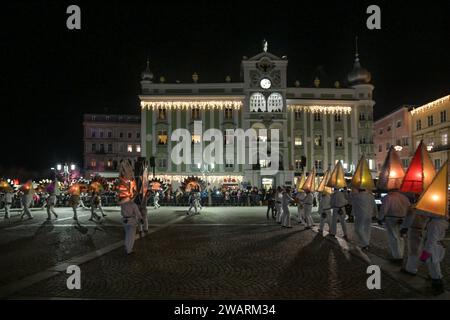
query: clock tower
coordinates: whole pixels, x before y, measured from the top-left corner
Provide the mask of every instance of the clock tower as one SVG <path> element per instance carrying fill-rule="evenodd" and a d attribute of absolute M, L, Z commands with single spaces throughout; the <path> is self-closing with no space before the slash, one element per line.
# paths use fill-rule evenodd
<path fill-rule="evenodd" d="M 252 185 L 269 187 L 270 183 L 274 186 L 285 185 L 290 184 L 293 179 L 293 171 L 292 164 L 289 163 L 288 150 L 288 139 L 287 124 L 288 114 L 286 102 L 287 72 L 287 66 L 288 62 L 285 56 L 281 58 L 267 52 L 267 42 L 265 42 L 264 51 L 257 55 L 249 59 L 244 57 L 241 65 L 244 81 L 244 92 L 245 96 L 243 109 L 241 114 L 242 118 L 243 129 L 252 128 L 256 130 L 260 141 L 268 141 L 268 150 L 270 150 L 271 135 L 270 129 L 278 130 L 279 134 L 279 168 L 277 174 L 269 177 L 261 176 L 261 168 L 269 167 L 269 161 L 262 159 L 258 159 L 258 165 L 248 165 L 244 166 L 245 175 L 244 179 Z"/>

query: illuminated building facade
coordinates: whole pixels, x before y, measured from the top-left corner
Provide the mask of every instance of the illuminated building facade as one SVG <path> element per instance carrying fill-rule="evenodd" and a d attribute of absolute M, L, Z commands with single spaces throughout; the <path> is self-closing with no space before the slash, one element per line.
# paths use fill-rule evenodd
<path fill-rule="evenodd" d="M 434 165 L 437 171 L 444 163 L 448 159 L 450 159 L 450 146 L 449 142 L 450 130 L 450 95 L 446 96 L 411 110 L 412 132 L 412 136 L 414 147 L 418 146 L 421 140 L 423 140 L 429 152 Z"/>
<path fill-rule="evenodd" d="M 411 116 L 410 110 L 412 110 L 413 106 L 403 106 L 388 114 L 374 122 L 374 143 L 376 158 L 375 158 L 378 173 L 379 172 L 388 153 L 390 147 L 393 146 L 400 158 L 404 169 L 408 168 L 411 157 L 415 150 L 415 145 L 413 145 L 411 138 L 412 133 Z"/>
<path fill-rule="evenodd" d="M 105 177 L 118 177 L 118 165 L 122 159 L 129 159 L 135 162 L 142 152 L 141 147 L 141 140 L 140 115 L 117 115 L 95 114 L 85 114 L 83 123 L 84 131 L 84 169 L 87 176 L 99 174 Z"/>
<path fill-rule="evenodd" d="M 287 83 L 288 59 L 284 56 L 280 58 L 268 52 L 266 46 L 263 52 L 251 58 L 243 57 L 241 65 L 242 82 L 232 82 L 228 76 L 223 83 L 201 83 L 197 74 L 193 74 L 191 83 L 167 83 L 162 76 L 157 84 L 147 62 L 147 68 L 142 74 L 140 102 L 142 110 L 141 119 L 142 156 L 148 158 L 155 157 L 157 177 L 178 186 L 188 176 L 196 176 L 209 183 L 219 186 L 227 179 L 253 186 L 264 187 L 283 185 L 293 185 L 295 175 L 303 169 L 309 171 L 314 165 L 318 173 L 322 173 L 337 160 L 341 160 L 347 173 L 354 171 L 361 154 L 365 154 L 371 169 L 375 169 L 373 138 L 373 109 L 375 102 L 372 96 L 373 88 L 370 73 L 360 65 L 357 53 L 353 68 L 348 75 L 348 87 L 341 87 L 337 81 L 333 88 L 323 88 L 320 84 L 320 79 L 316 78 L 312 87 L 300 86 L 297 80 L 291 88 Z M 178 128 L 184 128 L 193 132 L 194 120 L 201 120 L 203 124 L 203 131 L 212 128 L 218 129 L 225 134 L 226 129 L 244 129 L 253 128 L 258 131 L 258 139 L 267 141 L 271 140 L 270 134 L 262 134 L 259 129 L 280 129 L 280 169 L 276 175 L 262 176 L 259 169 L 267 165 L 266 160 L 260 160 L 259 165 L 236 164 L 229 163 L 219 164 L 187 164 L 176 165 L 171 161 L 170 154 L 176 142 L 171 141 L 171 133 Z M 192 143 L 202 143 L 204 148 L 206 143 L 200 137 L 192 136 Z"/>

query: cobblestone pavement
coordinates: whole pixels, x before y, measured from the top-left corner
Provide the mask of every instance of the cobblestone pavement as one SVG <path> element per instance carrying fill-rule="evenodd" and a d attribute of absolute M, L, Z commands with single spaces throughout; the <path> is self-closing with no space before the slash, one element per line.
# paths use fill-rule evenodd
<path fill-rule="evenodd" d="M 150 211 L 151 228 L 168 223 L 165 229 L 155 232 L 136 242 L 134 255 L 126 256 L 122 248 L 112 251 L 81 265 L 82 290 L 67 290 L 66 285 L 67 276 L 64 272 L 26 287 L 8 298 L 115 298 L 186 299 L 403 299 L 427 297 L 426 291 L 421 292 L 414 289 L 383 272 L 381 290 L 368 290 L 366 286 L 368 263 L 333 242 L 310 230 L 306 230 L 293 221 L 293 229 L 282 228 L 272 221 L 265 218 L 265 208 L 232 207 L 205 208 L 200 215 L 186 216 L 182 207 L 170 207 Z M 69 255 L 81 254 L 102 246 L 104 241 L 111 243 L 120 240 L 122 235 L 117 212 L 110 214 L 102 227 L 104 232 L 94 232 L 95 227 L 87 226 L 87 235 L 75 236 L 79 232 L 70 226 L 53 227 L 52 231 L 37 233 L 38 228 L 34 227 L 34 237 L 42 237 L 41 242 L 49 246 L 48 238 L 55 237 L 65 245 L 50 246 L 49 264 L 56 262 L 54 255 L 62 252 L 61 247 L 69 247 Z M 4 242 L 3 233 L 10 228 L 2 223 L 0 227 L 0 244 L 14 260 L 14 252 L 20 249 L 32 251 L 34 247 L 44 246 L 26 241 L 26 235 Z M 26 261 L 17 259 L 7 267 L 1 267 L 7 271 L 15 268 L 14 264 L 27 265 Z M 374 238 L 378 238 L 382 247 L 383 230 L 374 231 Z M 2 275 L 3 281 L 9 282 L 11 278 Z M 58 234 L 45 236 L 46 232 Z M 62 254 L 58 259 L 64 259 Z"/>

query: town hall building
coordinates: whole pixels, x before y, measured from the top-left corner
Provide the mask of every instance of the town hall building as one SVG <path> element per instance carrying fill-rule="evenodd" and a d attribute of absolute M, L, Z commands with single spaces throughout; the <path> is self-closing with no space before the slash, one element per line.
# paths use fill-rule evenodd
<path fill-rule="evenodd" d="M 309 172 L 314 165 L 319 174 L 340 160 L 349 174 L 354 171 L 361 155 L 365 155 L 372 170 L 375 170 L 373 139 L 373 109 L 375 102 L 372 95 L 374 87 L 371 83 L 371 73 L 361 66 L 357 52 L 353 68 L 347 76 L 348 86 L 343 88 L 337 81 L 332 89 L 320 87 L 320 79 L 316 78 L 312 87 L 303 87 L 297 82 L 292 86 L 287 85 L 288 60 L 285 56 L 279 57 L 267 51 L 267 42 L 262 52 L 250 58 L 244 57 L 241 64 L 242 82 L 232 82 L 228 76 L 224 83 L 201 83 L 197 74 L 193 74 L 191 83 L 166 83 L 164 77 L 155 82 L 148 62 L 141 81 L 141 155 L 149 159 L 154 156 L 157 178 L 176 187 L 190 177 L 196 177 L 206 183 L 220 187 L 228 185 L 267 187 L 294 184 L 301 171 Z M 194 121 L 202 121 L 203 131 L 212 128 L 221 130 L 226 137 L 226 129 L 255 129 L 259 140 L 271 142 L 270 129 L 279 129 L 279 169 L 276 174 L 268 176 L 262 175 L 260 169 L 268 166 L 267 160 L 260 159 L 258 164 L 238 164 L 225 161 L 221 164 L 210 163 L 174 164 L 169 156 L 177 142 L 171 140 L 171 133 L 179 127 L 192 131 L 192 144 L 208 144 L 194 133 Z M 260 129 L 268 129 L 266 134 Z"/>

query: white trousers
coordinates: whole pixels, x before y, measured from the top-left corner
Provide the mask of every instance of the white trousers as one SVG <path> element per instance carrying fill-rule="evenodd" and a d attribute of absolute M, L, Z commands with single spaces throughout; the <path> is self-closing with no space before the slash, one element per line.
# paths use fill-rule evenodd
<path fill-rule="evenodd" d="M 29 208 L 29 205 L 23 205 L 23 212 L 21 216 L 22 218 L 25 214 L 26 215 L 30 218 L 33 218 L 33 214 L 32 216 L 31 212 Z"/>
<path fill-rule="evenodd" d="M 286 206 L 287 207 L 282 207 L 282 219 L 281 217 L 282 226 L 289 227 L 291 227 L 291 220 L 289 208 Z"/>
<path fill-rule="evenodd" d="M 55 217 L 56 218 L 58 217 L 54 209 L 54 205 L 47 205 L 47 209 L 46 207 L 47 211 L 48 218 L 50 221 L 51 217 L 51 215 L 52 213 Z"/>
<path fill-rule="evenodd" d="M 330 229 L 330 224 L 331 210 L 323 210 L 320 216 L 320 223 L 319 228 L 320 230 L 324 230 L 325 223 L 327 223 Z"/>
<path fill-rule="evenodd" d="M 5 217 L 4 217 L 5 219 L 10 218 L 10 212 L 11 204 L 5 204 Z"/>
<path fill-rule="evenodd" d="M 136 225 L 134 224 L 124 224 L 125 236 L 125 248 L 127 253 L 131 253 L 133 250 L 136 234 Z"/>
<path fill-rule="evenodd" d="M 157 202 L 160 200 L 155 200 L 154 203 L 154 207 L 155 209 L 160 207 L 159 203 Z"/>
<path fill-rule="evenodd" d="M 148 217 L 147 210 L 141 210 L 142 220 L 143 218 L 143 224 L 140 223 L 139 226 L 139 228 L 141 232 L 143 231 L 147 232 L 148 230 Z"/>
<path fill-rule="evenodd" d="M 405 269 L 409 272 L 413 273 L 417 273 L 418 271 L 419 257 L 421 253 L 422 249 L 423 235 L 423 229 L 411 228 L 408 229 L 408 237 L 407 241 L 408 247 L 408 255 L 406 264 Z"/>
<path fill-rule="evenodd" d="M 197 206 L 194 200 L 193 204 L 192 202 L 189 209 L 188 208 L 188 213 L 190 213 L 192 209 L 193 207 L 195 211 L 196 214 L 197 212 Z"/>
<path fill-rule="evenodd" d="M 404 254 L 404 239 L 400 235 L 400 231 L 401 225 L 398 220 L 402 218 L 386 217 L 385 223 L 387 231 L 389 247 L 390 248 L 391 254 L 394 259 L 402 259 Z"/>
<path fill-rule="evenodd" d="M 364 247 L 369 246 L 371 234 L 371 216 L 365 213 L 359 212 L 355 212 L 354 215 L 355 220 L 354 223 L 355 231 L 358 237 L 362 247 Z"/>
<path fill-rule="evenodd" d="M 305 225 L 307 224 L 305 214 L 305 210 L 303 206 L 303 209 L 300 205 L 297 207 L 298 215 L 298 222 L 301 223 L 305 224 Z"/>
<path fill-rule="evenodd" d="M 282 207 L 280 203 L 275 203 L 275 207 L 277 212 L 277 216 L 276 221 L 280 223 L 281 223 L 282 215 L 283 212 Z"/>
<path fill-rule="evenodd" d="M 337 223 L 340 222 L 344 235 L 347 236 L 347 230 L 345 218 L 345 210 L 346 209 L 342 208 L 343 214 L 341 215 L 338 214 L 339 209 L 337 208 L 333 208 L 332 211 L 332 219 L 330 229 L 330 234 L 332 235 L 336 235 L 337 231 Z"/>
<path fill-rule="evenodd" d="M 312 205 L 304 205 L 304 210 L 306 222 L 307 227 L 311 227 L 313 226 L 312 209 Z"/>

